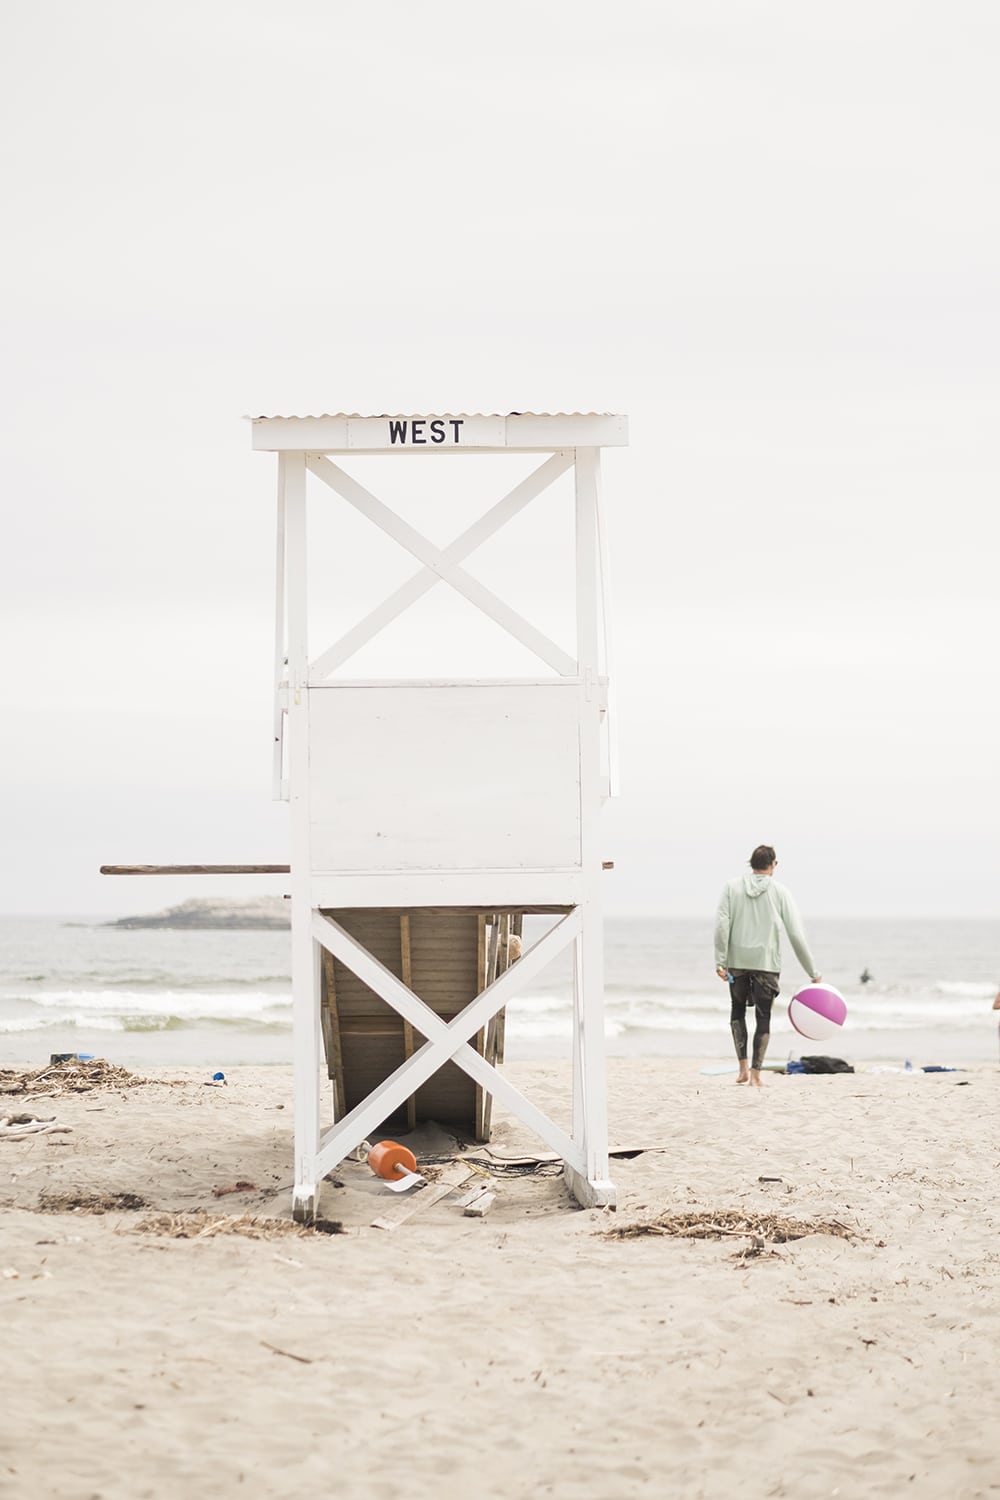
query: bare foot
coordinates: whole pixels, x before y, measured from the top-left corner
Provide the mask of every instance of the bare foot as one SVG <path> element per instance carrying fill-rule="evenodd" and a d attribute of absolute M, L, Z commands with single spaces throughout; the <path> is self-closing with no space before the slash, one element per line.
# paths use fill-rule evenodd
<path fill-rule="evenodd" d="M 739 1084 L 747 1084 L 750 1080 L 750 1075 L 745 1062 L 741 1062 L 739 1069 L 739 1073 L 736 1082 Z"/>
<path fill-rule="evenodd" d="M 758 1088 L 763 1086 L 761 1071 L 756 1069 L 750 1069 L 749 1080 L 751 1085 Z"/>

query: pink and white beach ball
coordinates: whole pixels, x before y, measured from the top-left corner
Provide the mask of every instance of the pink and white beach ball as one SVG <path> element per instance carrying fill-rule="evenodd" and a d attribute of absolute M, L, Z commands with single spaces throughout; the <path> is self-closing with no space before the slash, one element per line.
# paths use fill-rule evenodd
<path fill-rule="evenodd" d="M 821 1041 L 833 1036 L 845 1022 L 847 1013 L 846 1003 L 838 990 L 832 986 L 824 984 L 811 984 L 804 987 L 793 996 L 788 1007 L 789 1020 L 799 1034 L 811 1041 Z"/>

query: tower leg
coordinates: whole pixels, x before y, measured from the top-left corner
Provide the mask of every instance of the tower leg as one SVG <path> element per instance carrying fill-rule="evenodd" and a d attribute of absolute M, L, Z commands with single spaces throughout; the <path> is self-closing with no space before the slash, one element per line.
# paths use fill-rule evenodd
<path fill-rule="evenodd" d="M 293 1217 L 300 1222 L 312 1222 L 316 1216 L 318 1197 L 317 1160 L 320 1138 L 321 974 L 321 951 L 311 932 L 311 909 L 293 901 L 292 926 L 292 962 L 295 1090 L 295 1149 L 294 1154 Z"/>
<path fill-rule="evenodd" d="M 601 763 L 601 671 L 598 604 L 600 587 L 598 532 L 599 450 L 578 448 L 575 453 L 577 644 L 578 669 L 580 677 L 580 771 L 581 847 L 584 882 L 580 932 L 575 940 L 577 1009 L 573 1024 L 580 1056 L 575 1057 L 574 1098 L 574 1142 L 584 1158 L 585 1175 L 566 1168 L 571 1193 L 585 1206 L 615 1206 L 615 1189 L 609 1180 L 604 1022 L 603 938 L 600 885 L 602 868 L 598 822 L 603 786 Z"/>
<path fill-rule="evenodd" d="M 609 1177 L 603 982 L 603 935 L 600 908 L 594 903 L 586 902 L 581 931 L 575 942 L 574 1088 L 573 1114 L 575 1143 L 582 1149 L 586 1166 L 585 1177 L 567 1165 L 565 1171 L 570 1192 L 582 1206 L 616 1206 L 615 1188 Z"/>

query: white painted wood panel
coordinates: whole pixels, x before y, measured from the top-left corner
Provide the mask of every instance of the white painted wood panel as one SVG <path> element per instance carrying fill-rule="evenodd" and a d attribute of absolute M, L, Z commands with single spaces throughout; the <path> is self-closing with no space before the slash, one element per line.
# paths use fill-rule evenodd
<path fill-rule="evenodd" d="M 384 872 L 572 869 L 580 866 L 579 691 L 575 684 L 539 686 L 498 685 L 455 688 L 432 686 L 357 688 L 334 686 L 309 690 L 310 858 L 313 871 Z"/>
<path fill-rule="evenodd" d="M 522 414 L 433 414 L 398 416 L 354 416 L 343 414 L 260 417 L 252 419 L 252 447 L 258 451 L 295 451 L 311 453 L 417 452 L 432 453 L 461 450 L 492 451 L 554 451 L 579 447 L 620 446 L 628 444 L 628 419 L 617 414 Z"/>
<path fill-rule="evenodd" d="M 440 415 L 436 416 L 351 418 L 346 422 L 349 449 L 370 451 L 374 449 L 394 448 L 412 450 L 476 447 L 496 448 L 506 446 L 505 418 L 501 416 Z"/>
<path fill-rule="evenodd" d="M 365 871 L 339 874 L 322 870 L 313 871 L 312 886 L 314 905 L 325 907 L 432 907 L 440 905 L 465 905 L 484 910 L 507 906 L 558 905 L 573 906 L 583 899 L 583 876 L 579 865 L 568 869 L 537 871 L 524 869 L 491 871 L 478 870 L 385 872 Z"/>

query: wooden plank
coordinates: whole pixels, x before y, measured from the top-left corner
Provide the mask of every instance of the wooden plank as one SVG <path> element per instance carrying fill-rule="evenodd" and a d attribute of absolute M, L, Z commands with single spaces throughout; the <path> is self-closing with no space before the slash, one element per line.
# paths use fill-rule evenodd
<path fill-rule="evenodd" d="M 373 879 L 372 875 L 313 867 L 313 889 L 316 906 L 326 910 L 349 910 L 361 904 L 385 910 L 418 908 L 424 910 L 458 907 L 473 911 L 504 909 L 564 913 L 582 900 L 583 872 L 578 864 L 570 868 L 549 866 L 517 869 L 429 869 L 401 872 Z"/>
<path fill-rule="evenodd" d="M 476 998 L 478 921 L 474 911 L 430 916 L 420 909 L 411 913 L 412 988 L 442 1020 L 450 1020 Z M 466 1140 L 474 1134 L 476 1126 L 477 1087 L 475 1081 L 452 1063 L 447 1063 L 417 1090 L 417 1120 L 433 1119 L 450 1126 Z"/>
<path fill-rule="evenodd" d="M 494 1064 L 502 1061 L 502 1038 L 505 1032 L 505 1013 L 502 1009 L 492 1017 L 488 1027 L 485 1053 L 487 1060 Z M 511 932 L 511 919 L 508 913 L 499 914 L 498 935 L 496 949 L 494 978 L 498 978 L 509 966 L 509 943 Z"/>
<path fill-rule="evenodd" d="M 499 958 L 499 941 L 500 924 L 503 919 L 502 915 L 495 912 L 490 915 L 490 932 L 486 962 L 486 985 L 492 984 L 496 980 Z M 482 1114 L 482 1132 L 476 1139 L 485 1142 L 490 1139 L 492 1127 L 492 1094 L 488 1091 L 484 1091 Z M 495 1046 L 496 1024 L 495 1017 L 491 1017 L 486 1025 L 483 1053 L 485 1060 L 491 1064 L 495 1062 Z"/>
<path fill-rule="evenodd" d="M 335 1103 L 335 1116 L 339 1115 L 339 1110 L 336 1109 L 336 1087 L 333 1060 L 334 1051 L 333 1032 L 333 1023 L 328 1007 L 321 1000 L 320 1011 L 320 1019 L 324 1053 L 327 1066 L 327 1074 L 333 1086 Z"/>
<path fill-rule="evenodd" d="M 490 933 L 488 945 L 486 971 L 486 983 L 485 987 L 493 983 L 497 976 L 497 963 L 499 944 L 499 920 L 497 914 L 493 913 L 490 918 Z"/>
<path fill-rule="evenodd" d="M 486 964 L 487 960 L 486 939 L 487 914 L 481 911 L 478 915 L 477 950 L 477 994 L 482 992 L 485 987 L 486 979 Z"/>
<path fill-rule="evenodd" d="M 501 1065 L 504 1061 L 505 1042 L 506 1008 L 502 1007 L 497 1013 L 494 1019 L 495 1023 L 494 1062 Z"/>
<path fill-rule="evenodd" d="M 413 1192 L 413 1196 L 407 1197 L 370 1222 L 373 1227 L 392 1232 L 416 1213 L 431 1206 L 449 1194 L 473 1175 L 476 1169 L 463 1163 L 456 1163 L 452 1166 L 444 1168 L 437 1181 Z"/>
<path fill-rule="evenodd" d="M 291 866 L 286 864 L 194 864 L 154 865 L 144 864 L 140 865 L 102 865 L 99 873 L 107 875 L 186 875 L 205 874 L 209 875 L 230 874 L 289 874 Z"/>
<path fill-rule="evenodd" d="M 474 903 L 462 905 L 421 905 L 419 909 L 421 916 L 451 915 L 475 915 L 488 920 L 492 915 L 510 914 L 512 933 L 522 937 L 523 929 L 523 915 L 528 914 L 555 915 L 565 914 L 573 909 L 573 902 L 555 905 L 483 906 Z M 380 906 L 376 908 L 323 908 L 324 912 L 345 923 L 354 915 L 369 915 L 375 912 L 397 916 L 413 908 L 396 906 Z M 485 970 L 484 966 L 482 987 L 485 987 Z"/>
<path fill-rule="evenodd" d="M 333 955 L 324 949 L 322 955 L 325 1001 L 323 1013 L 327 1023 L 324 1027 L 324 1038 L 327 1049 L 328 1070 L 332 1075 L 334 1086 L 335 1114 L 338 1119 L 347 1113 L 343 1053 L 340 1020 L 337 1008 L 334 962 Z"/>
<path fill-rule="evenodd" d="M 483 1177 L 470 1189 L 464 1193 L 456 1201 L 456 1206 L 463 1210 L 483 1194 L 495 1186 L 495 1180 L 491 1177 Z"/>
<path fill-rule="evenodd" d="M 401 964 L 401 980 L 408 989 L 412 989 L 412 968 L 410 918 L 408 913 L 401 913 L 399 920 Z M 403 1022 L 404 1054 L 405 1058 L 412 1057 L 414 1049 L 414 1033 L 412 1025 L 404 1017 Z M 407 1123 L 410 1130 L 415 1129 L 417 1120 L 416 1093 L 410 1095 L 406 1102 Z"/>
<path fill-rule="evenodd" d="M 486 964 L 487 960 L 486 937 L 486 913 L 479 913 L 477 917 L 477 960 L 476 995 L 480 994 L 485 987 Z M 481 1084 L 475 1084 L 475 1139 L 480 1142 L 484 1141 L 488 1138 L 485 1131 L 484 1108 L 487 1095 Z M 482 1028 L 476 1034 L 474 1041 L 475 1049 L 480 1055 L 484 1055 L 486 1029 Z"/>
<path fill-rule="evenodd" d="M 517 938 L 519 947 L 518 957 L 523 949 L 523 925 L 524 911 L 518 911 L 510 914 L 510 933 L 508 941 L 508 967 L 511 961 L 510 954 L 510 938 Z M 496 1063 L 502 1064 L 504 1060 L 505 1050 L 506 1006 L 497 1013 Z"/>
<path fill-rule="evenodd" d="M 495 1202 L 497 1193 L 489 1191 L 479 1194 L 472 1203 L 463 1209 L 464 1216 L 481 1218 L 486 1216 Z"/>
<path fill-rule="evenodd" d="M 365 1037 L 400 1038 L 400 1027 L 398 1017 L 392 1014 L 382 1016 L 341 1016 L 341 1033 L 344 1038 L 353 1037 Z M 412 1056 L 413 1046 L 405 1052 L 405 1056 Z"/>

